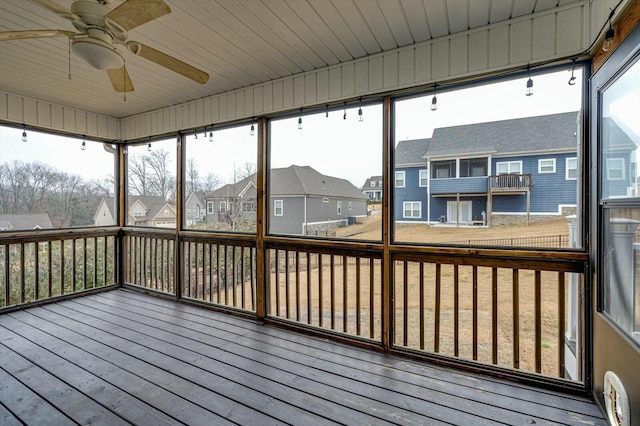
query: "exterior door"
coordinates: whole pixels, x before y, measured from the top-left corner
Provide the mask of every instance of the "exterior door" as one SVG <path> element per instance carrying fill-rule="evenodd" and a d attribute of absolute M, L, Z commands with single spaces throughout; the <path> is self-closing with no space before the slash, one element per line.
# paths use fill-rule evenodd
<path fill-rule="evenodd" d="M 593 297 L 593 394 L 603 408 L 612 425 L 640 424 L 640 202 L 638 187 L 640 180 L 638 164 L 640 160 L 640 52 L 640 26 L 639 24 L 593 76 L 591 88 L 591 150 L 593 154 L 591 166 L 591 246 L 594 288 Z"/>
<path fill-rule="evenodd" d="M 461 201 L 458 203 L 457 201 L 447 201 L 447 223 L 458 223 L 458 213 L 457 209 L 459 204 L 460 208 L 460 213 L 459 217 L 460 223 L 466 223 L 472 221 L 472 201 Z"/>

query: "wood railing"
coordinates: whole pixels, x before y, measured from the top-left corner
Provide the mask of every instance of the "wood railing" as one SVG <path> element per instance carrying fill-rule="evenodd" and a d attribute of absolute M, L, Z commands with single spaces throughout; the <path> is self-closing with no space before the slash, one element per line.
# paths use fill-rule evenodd
<path fill-rule="evenodd" d="M 268 283 L 269 299 L 268 314 L 274 317 L 363 338 L 381 340 L 382 297 L 381 272 L 381 254 L 377 252 L 363 252 L 334 249 L 326 250 L 311 246 L 304 248 L 281 248 L 275 244 L 268 252 Z"/>
<path fill-rule="evenodd" d="M 224 239 L 193 235 L 182 239 L 182 251 L 184 258 L 184 266 L 181 297 L 252 312 L 256 312 L 256 257 L 255 240 L 246 238 Z"/>
<path fill-rule="evenodd" d="M 580 262 L 555 262 L 544 260 L 527 263 L 522 260 L 486 257 L 465 258 L 421 255 L 394 255 L 394 344 L 401 347 L 513 369 L 538 373 L 553 377 L 565 377 L 565 344 L 568 278 L 570 274 L 584 275 L 584 264 Z"/>
<path fill-rule="evenodd" d="M 175 273 L 175 233 L 165 231 L 163 232 L 136 230 L 127 230 L 124 234 L 124 247 L 125 251 L 124 264 L 124 279 L 125 283 L 173 295 L 175 291 L 176 280 Z"/>
<path fill-rule="evenodd" d="M 488 176 L 488 188 L 489 192 L 521 192 L 530 190 L 531 186 L 531 174 L 504 174 L 500 175 Z"/>
<path fill-rule="evenodd" d="M 63 296 L 116 284 L 116 246 L 118 230 L 92 229 L 94 230 L 65 230 L 65 232 L 48 232 L 4 234 L 0 246 L 0 284 L 2 288 L 0 295 L 0 311 L 56 297 Z"/>

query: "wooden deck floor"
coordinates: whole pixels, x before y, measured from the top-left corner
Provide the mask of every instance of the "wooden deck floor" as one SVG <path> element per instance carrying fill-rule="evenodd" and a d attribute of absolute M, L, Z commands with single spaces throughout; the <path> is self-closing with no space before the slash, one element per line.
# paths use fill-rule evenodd
<path fill-rule="evenodd" d="M 153 297 L 121 290 L 108 292 L 7 314 L 0 315 L 0 425 L 25 424 L 140 424 L 145 425 L 182 424 L 199 425 L 244 424 L 258 425 L 281 424 L 316 425 L 339 424 L 357 425 L 374 424 L 430 425 L 439 424 L 475 425 L 606 424 L 596 406 L 587 399 L 572 397 L 360 349 Z"/>

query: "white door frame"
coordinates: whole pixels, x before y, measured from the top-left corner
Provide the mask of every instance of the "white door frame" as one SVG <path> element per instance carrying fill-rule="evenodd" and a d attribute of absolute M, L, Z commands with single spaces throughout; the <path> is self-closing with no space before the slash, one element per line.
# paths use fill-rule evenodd
<path fill-rule="evenodd" d="M 459 201 L 460 207 L 460 223 L 472 222 L 472 201 Z M 457 209 L 458 201 L 447 201 L 447 223 L 457 224 Z M 468 214 L 465 218 L 465 211 Z"/>

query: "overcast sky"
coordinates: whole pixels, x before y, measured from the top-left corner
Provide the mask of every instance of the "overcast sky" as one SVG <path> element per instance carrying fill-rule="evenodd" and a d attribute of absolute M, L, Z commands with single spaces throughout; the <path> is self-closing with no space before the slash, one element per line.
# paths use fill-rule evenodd
<path fill-rule="evenodd" d="M 576 70 L 576 85 L 567 85 L 571 73 L 569 68 L 552 73 L 533 76 L 534 96 L 525 96 L 527 76 L 513 80 L 460 90 L 437 93 L 438 107 L 435 112 L 430 110 L 432 94 L 396 102 L 395 142 L 402 140 L 430 137 L 434 128 L 580 110 L 582 77 L 580 70 Z M 363 107 L 364 122 L 358 121 L 357 105 L 347 110 L 347 120 L 343 119 L 343 111 L 332 111 L 327 119 L 324 112 L 303 116 L 303 129 L 297 129 L 298 116 L 272 121 L 271 167 L 286 167 L 292 164 L 312 166 L 322 173 L 350 180 L 355 186 L 360 187 L 369 176 L 382 174 L 382 105 L 378 104 Z M 0 128 L 0 163 L 18 159 L 31 161 L 35 159 L 52 165 L 60 170 L 90 178 L 101 178 L 112 172 L 109 156 L 99 144 L 87 143 L 86 151 L 80 151 L 81 139 L 49 135 L 28 131 L 28 143 L 21 142 L 22 129 Z M 250 124 L 234 128 L 215 131 L 213 143 L 200 132 L 197 139 L 189 135 L 187 143 L 187 159 L 194 158 L 199 166 L 201 178 L 210 173 L 218 175 L 224 182 L 232 182 L 234 168 L 242 167 L 245 162 L 256 163 L 257 137 L 250 135 Z M 175 153 L 175 140 L 153 143 L 153 149 L 165 149 Z M 130 155 L 146 153 L 146 145 L 129 151 Z M 632 108 L 618 108 L 624 114 L 634 113 Z"/>

